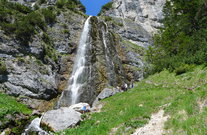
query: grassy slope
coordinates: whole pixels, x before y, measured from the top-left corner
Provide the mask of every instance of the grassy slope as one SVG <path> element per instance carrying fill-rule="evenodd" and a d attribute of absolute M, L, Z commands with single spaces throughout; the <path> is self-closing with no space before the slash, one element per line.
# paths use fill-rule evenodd
<path fill-rule="evenodd" d="M 65 134 L 84 135 L 104 135 L 112 132 L 112 128 L 117 128 L 115 134 L 130 134 L 137 128 L 144 125 L 149 119 L 152 113 L 157 111 L 164 105 L 170 103 L 169 106 L 164 107 L 165 112 L 172 117 L 165 123 L 165 128 L 169 131 L 168 134 L 176 134 L 181 135 L 185 134 L 192 135 L 190 134 L 202 135 L 207 134 L 207 108 L 201 109 L 199 104 L 206 100 L 207 100 L 207 68 L 201 66 L 194 69 L 193 71 L 177 76 L 173 73 L 169 73 L 168 71 L 164 71 L 158 74 L 153 75 L 142 81 L 138 83 L 135 88 L 123 93 L 120 93 L 114 96 L 102 101 L 105 105 L 101 113 L 88 114 L 87 119 L 81 123 L 78 127 L 64 131 Z"/>
<path fill-rule="evenodd" d="M 30 114 L 32 111 L 26 107 L 27 106 L 19 103 L 13 98 L 7 95 L 0 93 L 0 121 L 3 121 L 4 120 L 4 116 L 9 114 L 20 113 L 26 114 Z"/>

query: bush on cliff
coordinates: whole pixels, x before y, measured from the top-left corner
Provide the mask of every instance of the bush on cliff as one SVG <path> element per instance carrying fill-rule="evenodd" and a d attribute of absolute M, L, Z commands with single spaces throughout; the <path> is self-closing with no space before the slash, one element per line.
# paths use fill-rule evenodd
<path fill-rule="evenodd" d="M 4 61 L 0 60 L 0 76 L 2 74 L 6 74 L 7 73 L 7 69 L 6 65 Z"/>
<path fill-rule="evenodd" d="M 85 13 L 86 11 L 85 7 L 83 5 L 80 1 L 76 0 L 58 0 L 56 4 L 57 7 L 60 8 L 66 7 L 67 8 L 71 10 L 76 11 L 78 7 L 80 10 L 81 8 L 81 11 Z"/>
<path fill-rule="evenodd" d="M 0 1 L 0 28 L 6 32 L 6 33 L 11 35 L 12 34 L 23 43 L 26 44 L 30 41 L 31 37 L 35 34 L 41 29 L 41 30 L 45 31 L 46 25 L 48 23 L 52 23 L 56 21 L 56 16 L 54 12 L 55 11 L 50 10 L 49 8 L 36 10 L 34 11 L 27 7 L 23 5 L 16 3 L 12 3 L 5 0 L 1 0 L 3 1 Z"/>
<path fill-rule="evenodd" d="M 101 13 L 105 13 L 103 12 L 110 10 L 113 6 L 113 2 L 110 2 L 108 3 L 103 6 L 102 6 L 101 10 L 98 15 L 101 15 Z"/>

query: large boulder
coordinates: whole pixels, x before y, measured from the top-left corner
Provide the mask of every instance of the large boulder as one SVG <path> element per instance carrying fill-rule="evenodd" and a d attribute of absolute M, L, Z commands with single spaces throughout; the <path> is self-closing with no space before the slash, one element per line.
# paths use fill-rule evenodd
<path fill-rule="evenodd" d="M 104 88 L 101 93 L 97 96 L 92 105 L 91 111 L 94 112 L 94 110 L 97 110 L 97 106 L 99 106 L 99 101 L 109 97 L 115 95 L 116 93 L 123 92 L 122 90 L 115 88 Z M 100 110 L 99 108 L 98 110 Z"/>
<path fill-rule="evenodd" d="M 59 109 L 55 110 L 51 110 L 45 113 L 42 117 L 41 123 L 41 127 L 43 127 L 43 130 L 46 126 L 47 128 L 47 129 L 52 131 L 55 132 L 61 131 L 67 128 L 72 127 L 76 125 L 80 122 L 81 118 L 81 114 L 70 108 L 66 107 L 62 107 Z"/>
<path fill-rule="evenodd" d="M 105 88 L 97 97 L 98 101 L 109 97 L 114 95 L 119 92 L 121 92 L 121 90 L 114 88 Z"/>

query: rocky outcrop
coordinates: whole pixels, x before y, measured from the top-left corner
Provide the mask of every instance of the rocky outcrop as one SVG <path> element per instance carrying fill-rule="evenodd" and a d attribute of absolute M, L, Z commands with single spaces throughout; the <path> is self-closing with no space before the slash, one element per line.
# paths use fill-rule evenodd
<path fill-rule="evenodd" d="M 85 16 L 80 12 L 75 12 L 71 10 L 67 9 L 62 10 L 58 8 L 58 13 L 54 13 L 57 15 L 55 23 L 47 25 L 44 31 L 38 29 L 35 35 L 32 36 L 30 41 L 26 44 L 22 43 L 11 34 L 9 34 L 2 30 L 0 30 L 0 61 L 1 65 L 6 65 L 5 67 L 1 66 L 0 69 L 0 87 L 1 91 L 13 96 L 18 97 L 22 102 L 28 104 L 32 108 L 39 109 L 42 111 L 46 110 L 52 107 L 53 103 L 51 103 L 57 101 L 52 99 L 56 98 L 61 91 L 65 89 L 66 83 L 69 78 L 73 64 L 73 60 L 79 40 L 85 18 Z M 50 100 L 52 101 L 47 103 L 44 100 Z M 43 8 L 47 8 L 48 4 Z M 56 9 L 53 5 L 49 5 L 51 6 Z M 44 104 L 46 106 L 43 108 Z"/>
<path fill-rule="evenodd" d="M 114 88 L 105 88 L 97 97 L 97 99 L 98 101 L 109 97 L 115 95 L 116 93 L 123 92 L 121 90 Z"/>
<path fill-rule="evenodd" d="M 106 17 L 107 16 L 116 17 L 124 19 L 124 23 L 126 19 L 128 19 L 135 22 L 145 29 L 147 32 L 152 34 L 152 33 L 156 32 L 157 28 L 161 27 L 162 26 L 161 21 L 163 18 L 163 16 L 162 9 L 164 5 L 166 0 L 113 0 L 113 8 L 110 10 L 105 12 Z"/>
<path fill-rule="evenodd" d="M 64 107 L 61 108 L 56 110 L 52 110 L 45 113 L 42 117 L 41 123 L 41 127 L 42 127 L 54 132 L 61 131 L 67 128 L 75 126 L 79 121 L 80 123 L 81 118 L 79 113 L 72 109 Z"/>
<path fill-rule="evenodd" d="M 79 14 L 75 14 L 74 12 L 70 10 L 66 10 L 66 11 L 60 13 L 57 17 L 57 23 L 48 28 L 47 32 L 49 36 L 53 41 L 55 50 L 62 54 L 70 54 L 74 53 L 77 47 L 79 42 L 82 29 L 83 26 L 85 21 L 85 17 Z"/>
<path fill-rule="evenodd" d="M 126 77 L 125 71 L 122 64 L 121 60 L 119 57 L 118 49 L 122 48 L 121 47 L 119 43 L 115 40 L 119 40 L 112 34 L 114 33 L 109 32 L 107 26 L 102 20 L 97 18 L 98 17 L 91 17 L 90 22 L 91 28 L 89 32 L 88 38 L 86 41 L 87 46 L 85 56 L 86 60 L 82 74 L 78 77 L 81 78 L 78 80 L 80 84 L 78 92 L 78 96 L 77 103 L 79 102 L 83 102 L 87 103 L 92 104 L 96 97 L 105 87 L 109 86 L 113 86 L 115 87 L 127 82 Z M 61 96 L 57 106 L 59 107 L 64 106 L 70 106 L 72 103 L 72 93 L 70 89 L 67 89 L 66 89 Z M 70 84 L 71 82 L 69 80 L 68 84 L 69 88 L 70 88 Z"/>
<path fill-rule="evenodd" d="M 15 96 L 26 96 L 39 99 L 51 99 L 57 96 L 57 88 L 55 80 L 55 74 L 52 70 L 52 66 L 40 64 L 42 62 L 38 63 L 37 59 L 30 57 L 22 57 L 24 58 L 7 60 L 6 62 L 7 68 L 7 72 L 9 73 L 7 76 L 7 80 L 2 86 L 4 90 L 5 90 L 7 94 Z"/>
<path fill-rule="evenodd" d="M 101 13 L 101 17 L 105 20 L 107 24 L 109 29 L 120 36 L 120 40 L 122 48 L 122 55 L 121 59 L 124 64 L 127 74 L 128 80 L 134 80 L 138 81 L 144 78 L 145 70 L 148 67 L 145 56 L 145 51 L 149 46 L 153 45 L 153 41 L 152 37 L 158 30 L 162 25 L 161 21 L 163 18 L 163 14 L 162 10 L 166 0 L 112 0 L 111 4 L 107 4 L 108 8 L 103 8 Z"/>

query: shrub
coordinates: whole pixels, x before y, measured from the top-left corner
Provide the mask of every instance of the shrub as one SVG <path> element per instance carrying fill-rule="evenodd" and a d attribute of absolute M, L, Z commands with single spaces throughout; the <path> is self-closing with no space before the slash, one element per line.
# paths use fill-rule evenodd
<path fill-rule="evenodd" d="M 7 68 L 5 62 L 1 60 L 0 63 L 0 74 L 6 74 L 7 72 Z"/>
<path fill-rule="evenodd" d="M 49 9 L 42 9 L 42 13 L 44 17 L 46 22 L 50 24 L 55 22 L 56 20 L 56 14 L 54 13 L 55 12 Z"/>
<path fill-rule="evenodd" d="M 100 14 L 105 12 L 106 11 L 107 11 L 113 7 L 113 2 L 110 2 L 108 3 L 103 6 L 102 6 L 101 10 L 98 15 L 102 15 Z"/>
<path fill-rule="evenodd" d="M 113 4 L 113 2 L 110 2 L 106 4 L 101 8 L 104 10 L 108 10 L 112 8 Z"/>
<path fill-rule="evenodd" d="M 113 20 L 112 17 L 108 16 L 104 16 L 106 17 L 104 18 L 105 22 L 112 21 Z"/>
<path fill-rule="evenodd" d="M 180 75 L 187 72 L 191 70 L 196 66 L 193 65 L 184 64 L 179 67 L 175 69 L 175 71 L 176 75 Z"/>
<path fill-rule="evenodd" d="M 48 1 L 44 0 L 38 0 L 38 4 L 40 5 L 46 3 Z"/>
<path fill-rule="evenodd" d="M 51 44 L 52 41 L 51 40 L 47 33 L 43 33 L 43 34 L 42 38 L 45 43 L 47 44 Z"/>
<path fill-rule="evenodd" d="M 24 18 L 24 21 L 28 21 L 31 25 L 41 27 L 39 28 L 44 29 L 45 25 L 45 23 L 43 19 L 43 16 L 38 12 L 33 12 L 29 14 Z"/>
<path fill-rule="evenodd" d="M 69 34 L 69 30 L 65 29 L 63 31 L 64 34 Z"/>
<path fill-rule="evenodd" d="M 23 20 L 25 21 L 21 21 L 16 23 L 16 27 L 15 34 L 16 36 L 21 42 L 26 44 L 29 40 L 30 42 L 31 36 L 32 35 L 33 35 L 35 31 L 35 27 L 34 26 L 30 24 L 28 20 Z"/>
<path fill-rule="evenodd" d="M 56 6 L 59 8 L 63 8 L 63 6 L 68 2 L 65 0 L 59 0 L 56 2 Z"/>

